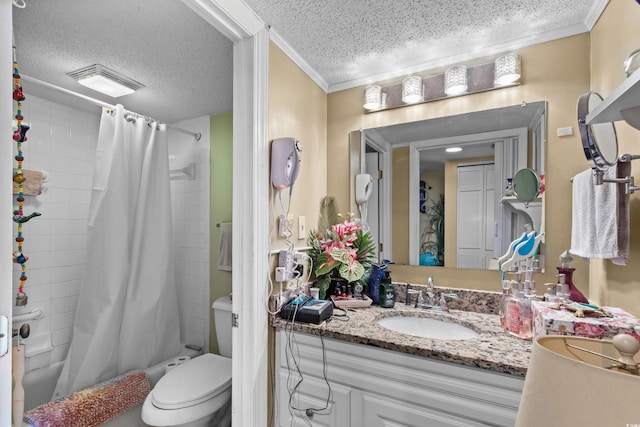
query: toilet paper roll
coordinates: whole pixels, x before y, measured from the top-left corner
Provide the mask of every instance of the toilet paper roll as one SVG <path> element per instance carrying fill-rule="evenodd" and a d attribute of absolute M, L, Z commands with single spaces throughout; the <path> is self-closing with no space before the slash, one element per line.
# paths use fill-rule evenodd
<path fill-rule="evenodd" d="M 171 362 L 166 364 L 165 365 L 164 370 L 165 374 L 169 372 L 171 370 L 178 366 L 179 365 L 175 362 Z"/>

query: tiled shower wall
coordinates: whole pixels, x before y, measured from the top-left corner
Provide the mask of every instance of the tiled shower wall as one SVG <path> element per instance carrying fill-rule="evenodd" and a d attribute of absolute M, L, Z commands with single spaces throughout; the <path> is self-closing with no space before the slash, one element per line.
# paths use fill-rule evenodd
<path fill-rule="evenodd" d="M 183 174 L 172 172 L 171 188 L 172 200 L 172 213 L 174 228 L 174 241 L 176 248 L 176 270 L 180 308 L 181 335 L 183 343 L 200 345 L 206 352 L 209 347 L 209 317 L 212 313 L 209 303 L 209 263 L 210 249 L 209 216 L 210 186 L 209 182 L 210 170 L 210 118 L 207 116 L 178 123 L 174 125 L 190 131 L 201 133 L 201 139 L 197 142 L 193 136 L 169 130 L 169 157 L 171 170 L 175 171 L 195 163 L 195 179 L 189 179 Z"/>
<path fill-rule="evenodd" d="M 47 177 L 42 195 L 25 197 L 25 215 L 37 210 L 43 215 L 23 225 L 24 252 L 29 258 L 26 264 L 28 278 L 25 289 L 30 301 L 26 307 L 14 307 L 14 316 L 41 307 L 45 314 L 42 319 L 28 321 L 31 327 L 31 334 L 27 341 L 27 371 L 64 360 L 70 342 L 78 297 L 82 279 L 86 245 L 87 222 L 99 124 L 99 109 L 81 110 L 27 94 L 27 99 L 23 103 L 24 120 L 31 125 L 27 142 L 23 143 L 24 169 L 44 171 Z M 205 210 L 208 219 L 208 190 L 201 187 L 204 181 L 208 184 L 208 121 L 208 117 L 200 121 L 207 124 L 202 146 L 206 145 L 207 155 L 195 157 L 207 161 L 196 170 L 201 179 L 187 182 L 198 186 L 188 185 L 180 181 L 171 181 L 174 212 L 183 210 L 183 216 L 173 216 L 178 263 L 176 267 L 180 298 L 180 307 L 183 342 L 208 347 L 208 314 L 209 272 L 199 265 L 208 260 L 208 225 L 195 220 L 188 221 Z M 169 130 L 170 148 L 189 137 Z M 14 265 L 14 294 L 17 290 L 20 266 Z M 198 214 L 191 210 L 185 211 L 184 203 L 198 207 Z"/>

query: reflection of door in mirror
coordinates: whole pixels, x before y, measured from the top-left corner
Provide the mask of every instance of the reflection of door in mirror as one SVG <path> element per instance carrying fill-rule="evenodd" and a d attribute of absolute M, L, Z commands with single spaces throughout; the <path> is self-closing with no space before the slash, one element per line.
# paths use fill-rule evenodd
<path fill-rule="evenodd" d="M 365 173 L 373 177 L 372 191 L 368 201 L 367 214 L 367 224 L 368 228 L 371 233 L 374 245 L 379 249 L 375 252 L 380 262 L 379 239 L 380 232 L 379 231 L 379 188 L 378 171 L 380 170 L 379 161 L 379 153 L 369 145 L 365 151 Z"/>
<path fill-rule="evenodd" d="M 494 242 L 494 217 L 495 195 L 494 162 L 484 163 L 458 164 L 457 169 L 457 227 L 456 268 L 487 269 L 490 261 L 494 256 L 493 250 Z"/>
<path fill-rule="evenodd" d="M 357 174 L 366 173 L 374 177 L 374 183 L 373 192 L 368 203 L 367 214 L 367 219 L 377 250 L 377 260 L 392 259 L 391 246 L 391 204 L 385 201 L 390 198 L 390 177 L 391 161 L 391 147 L 386 141 L 374 137 L 366 132 L 352 131 L 349 138 L 350 164 L 350 201 L 349 212 L 358 212 L 355 200 L 355 178 Z"/>

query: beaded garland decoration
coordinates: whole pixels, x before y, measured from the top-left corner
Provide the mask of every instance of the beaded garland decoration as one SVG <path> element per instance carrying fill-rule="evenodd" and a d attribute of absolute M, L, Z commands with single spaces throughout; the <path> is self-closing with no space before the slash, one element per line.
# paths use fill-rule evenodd
<path fill-rule="evenodd" d="M 29 258 L 23 254 L 23 225 L 31 219 L 42 214 L 36 212 L 24 217 L 24 187 L 25 177 L 23 171 L 23 164 L 24 158 L 22 148 L 22 144 L 27 141 L 26 134 L 30 127 L 23 123 L 22 106 L 22 102 L 25 98 L 20 81 L 20 75 L 18 71 L 18 65 L 15 59 L 15 47 L 14 45 L 13 79 L 14 83 L 13 88 L 13 99 L 16 103 L 16 113 L 15 117 L 17 125 L 13 135 L 13 139 L 16 143 L 17 153 L 15 157 L 17 164 L 13 177 L 13 181 L 18 185 L 17 207 L 14 208 L 13 215 L 13 220 L 17 225 L 17 236 L 15 240 L 17 243 L 17 250 L 13 252 L 13 261 L 21 265 L 21 274 L 19 280 L 19 287 L 16 299 L 16 305 L 26 305 L 27 301 L 27 296 L 24 290 L 25 283 L 27 279 L 25 264 Z"/>

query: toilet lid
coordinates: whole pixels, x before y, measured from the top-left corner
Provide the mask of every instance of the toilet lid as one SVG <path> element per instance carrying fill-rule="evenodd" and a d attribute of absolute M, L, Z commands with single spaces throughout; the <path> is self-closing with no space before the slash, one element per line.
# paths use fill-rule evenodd
<path fill-rule="evenodd" d="M 161 409 L 176 409 L 196 405 L 209 399 L 231 386 L 231 377 L 232 363 L 230 358 L 208 353 L 206 353 L 180 365 L 169 371 L 161 378 L 151 392 L 151 398 L 153 405 Z"/>

